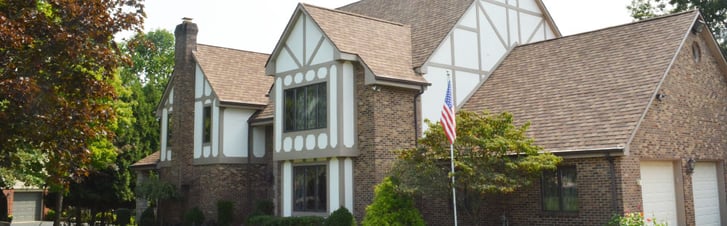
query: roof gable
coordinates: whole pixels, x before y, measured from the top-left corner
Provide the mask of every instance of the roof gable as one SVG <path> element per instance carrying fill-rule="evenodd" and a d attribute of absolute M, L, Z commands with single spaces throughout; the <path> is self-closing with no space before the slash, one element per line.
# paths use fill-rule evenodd
<path fill-rule="evenodd" d="M 220 47 L 199 44 L 193 53 L 196 61 L 199 65 L 215 93 L 221 102 L 250 105 L 266 105 L 268 101 L 266 95 L 273 82 L 273 78 L 265 75 L 265 70 L 264 66 L 268 56 L 267 54 L 257 53 Z"/>
<path fill-rule="evenodd" d="M 339 8 L 337 9 L 341 10 L 408 25 L 411 27 L 412 59 L 412 67 L 415 68 L 422 66 L 456 25 L 464 14 L 473 4 L 474 0 L 399 0 L 395 1 L 387 0 L 362 0 Z M 542 12 L 547 23 L 552 28 L 557 37 L 561 36 L 552 19 L 540 0 L 535 0 L 535 2 Z"/>
<path fill-rule="evenodd" d="M 584 150 L 623 147 L 628 143 L 655 92 L 696 17 L 695 12 L 668 16 L 517 47 L 511 53 L 465 104 L 462 109 L 471 110 L 511 111 L 520 122 L 531 121 L 530 134 L 538 144 L 551 151 Z"/>

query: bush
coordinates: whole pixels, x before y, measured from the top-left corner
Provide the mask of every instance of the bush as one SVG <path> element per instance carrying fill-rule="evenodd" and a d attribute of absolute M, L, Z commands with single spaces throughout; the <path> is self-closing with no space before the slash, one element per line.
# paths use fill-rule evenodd
<path fill-rule="evenodd" d="M 256 216 L 253 216 L 248 219 L 248 225 L 257 226 L 317 226 L 322 225 L 325 219 L 323 217 L 315 216 L 310 216 L 288 217 L 281 217 L 266 215 L 260 215 Z"/>
<path fill-rule="evenodd" d="M 327 226 L 353 226 L 357 225 L 354 217 L 347 208 L 343 207 L 340 207 L 340 208 L 332 213 L 331 214 L 325 221 L 324 225 Z"/>
<path fill-rule="evenodd" d="M 152 226 L 156 225 L 155 222 L 156 221 L 155 218 L 154 211 L 152 207 L 150 207 L 143 211 L 139 221 L 139 226 Z"/>
<path fill-rule="evenodd" d="M 643 213 L 639 212 L 637 213 L 627 213 L 623 216 L 617 215 L 613 215 L 609 222 L 608 222 L 607 226 L 640 226 L 647 225 L 660 226 L 664 226 L 668 224 L 664 223 L 660 223 L 654 218 L 648 218 L 644 219 Z"/>
<path fill-rule="evenodd" d="M 413 198 L 410 195 L 398 190 L 398 185 L 393 182 L 391 177 L 386 177 L 375 189 L 375 196 L 372 204 L 366 208 L 366 214 L 362 223 L 365 226 L 392 225 L 425 225 L 422 216 L 414 206 Z"/>
<path fill-rule="evenodd" d="M 233 218 L 234 203 L 229 201 L 218 201 L 217 203 L 218 221 L 219 225 L 222 226 L 228 226 L 232 224 Z"/>
<path fill-rule="evenodd" d="M 187 225 L 194 226 L 201 225 L 204 223 L 205 219 L 203 212 L 197 207 L 194 207 L 186 213 L 184 217 L 186 226 Z"/>

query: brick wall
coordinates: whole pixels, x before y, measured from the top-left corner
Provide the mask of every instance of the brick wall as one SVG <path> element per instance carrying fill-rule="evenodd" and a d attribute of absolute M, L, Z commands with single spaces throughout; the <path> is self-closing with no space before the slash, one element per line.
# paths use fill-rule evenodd
<path fill-rule="evenodd" d="M 365 208 L 373 201 L 375 185 L 381 182 L 390 170 L 396 158 L 393 150 L 415 147 L 415 132 L 414 125 L 415 119 L 414 98 L 419 91 L 385 86 L 379 86 L 380 90 L 376 91 L 364 84 L 363 68 L 358 64 L 355 68 L 355 76 L 358 137 L 358 147 L 360 151 L 360 155 L 354 159 L 354 213 L 358 221 L 362 220 L 365 213 Z"/>
<path fill-rule="evenodd" d="M 184 213 L 196 206 L 202 210 L 207 221 L 217 221 L 217 201 L 232 201 L 234 205 L 234 225 L 238 225 L 244 222 L 249 214 L 253 211 L 256 201 L 263 200 L 271 200 L 273 193 L 271 159 L 271 154 L 267 154 L 264 160 L 259 164 L 223 164 L 193 165 L 194 115 L 195 62 L 192 56 L 192 52 L 196 47 L 196 40 L 197 28 L 195 24 L 186 22 L 177 26 L 175 33 L 176 38 L 175 55 L 175 67 L 173 83 L 174 90 L 173 115 L 173 133 L 170 142 L 172 146 L 172 161 L 159 170 L 161 179 L 174 184 L 182 197 L 177 200 L 166 201 L 161 204 L 159 210 L 165 224 L 173 224 L 183 222 Z M 267 153 L 271 153 L 269 147 Z"/>
<path fill-rule="evenodd" d="M 680 52 L 677 59 L 666 78 L 659 92 L 667 95 L 662 101 L 655 100 L 636 134 L 635 138 L 631 145 L 631 154 L 635 156 L 635 160 L 665 160 L 678 162 L 675 166 L 680 168 L 681 175 L 677 175 L 677 181 L 682 181 L 682 190 L 684 195 L 685 219 L 687 225 L 695 225 L 694 218 L 694 205 L 692 194 L 691 175 L 686 173 L 686 163 L 689 158 L 693 158 L 697 161 L 715 161 L 722 166 L 727 155 L 727 111 L 727 80 L 724 73 L 718 67 L 718 59 L 713 56 L 718 52 L 711 52 L 703 38 L 690 34 Z M 627 167 L 623 170 L 629 175 L 624 180 L 624 208 L 637 209 L 641 203 L 641 195 L 640 188 L 636 182 L 638 178 L 638 162 L 634 161 L 635 167 Z M 692 50 L 694 42 L 698 44 L 701 50 L 701 58 L 697 63 L 693 59 Z M 723 176 L 727 175 L 724 171 Z"/>

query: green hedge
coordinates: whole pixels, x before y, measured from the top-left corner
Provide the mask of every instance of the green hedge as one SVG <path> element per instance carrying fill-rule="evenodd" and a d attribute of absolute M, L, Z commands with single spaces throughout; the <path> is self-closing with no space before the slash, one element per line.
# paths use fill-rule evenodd
<path fill-rule="evenodd" d="M 254 226 L 318 226 L 323 225 L 325 218 L 318 216 L 310 216 L 288 217 L 283 217 L 264 215 L 260 215 L 248 218 L 248 224 Z"/>

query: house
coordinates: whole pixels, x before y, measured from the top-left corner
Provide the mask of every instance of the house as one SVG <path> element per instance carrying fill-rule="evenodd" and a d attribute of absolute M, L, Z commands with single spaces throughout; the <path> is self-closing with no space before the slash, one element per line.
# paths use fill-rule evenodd
<path fill-rule="evenodd" d="M 17 222 L 38 221 L 42 219 L 44 213 L 44 204 L 43 202 L 44 190 L 40 188 L 32 186 L 27 186 L 20 182 L 16 182 L 14 186 L 10 189 L 3 189 L 2 191 L 5 195 L 7 199 L 8 214 L 13 215 L 13 222 Z"/>
<path fill-rule="evenodd" d="M 546 150 L 563 157 L 564 161 L 555 172 L 545 174 L 539 183 L 508 198 L 501 209 L 492 209 L 493 218 L 504 214 L 513 225 L 603 225 L 615 213 L 643 211 L 646 217 L 654 217 L 671 225 L 727 225 L 725 203 L 725 159 L 727 155 L 727 111 L 727 66 L 714 39 L 708 29 L 699 29 L 701 17 L 698 12 L 693 11 L 521 46 L 514 49 L 485 82 L 461 107 L 466 110 L 510 111 L 520 122 L 531 121 L 529 135 Z"/>
<path fill-rule="evenodd" d="M 709 31 L 691 32 L 699 13 L 686 13 L 562 38 L 541 0 L 400 0 L 364 0 L 332 10 L 300 3 L 271 55 L 196 44 L 197 25 L 188 19 L 176 27 L 175 70 L 157 110 L 162 126 L 158 169 L 161 179 L 176 185 L 183 198 L 162 203 L 161 216 L 168 223 L 180 222 L 185 212 L 198 206 L 208 219 L 215 219 L 217 201 L 235 202 L 236 221 L 241 223 L 259 201 L 273 201 L 277 216 L 326 215 L 341 206 L 349 208 L 360 221 L 373 198 L 373 187 L 382 180 L 396 159 L 392 150 L 415 147 L 428 119 L 438 121 L 448 79 L 452 80 L 457 109 L 511 111 L 517 119 L 533 121 L 531 133 L 545 149 L 567 158 L 560 170 L 544 174 L 543 182 L 503 200 L 504 205 L 487 210 L 488 222 L 499 222 L 503 218 L 516 225 L 604 224 L 612 214 L 640 210 L 639 206 L 674 224 L 700 221 L 711 212 L 724 213 L 724 136 L 723 113 L 717 110 L 725 109 L 724 62 Z M 418 200 L 429 225 L 451 225 L 450 199 Z M 693 198 L 691 177 L 706 179 L 693 182 L 715 197 Z M 694 200 L 719 200 L 716 209 L 704 210 Z M 652 205 L 671 197 L 674 209 L 657 209 L 671 205 Z M 682 168 L 694 164 L 694 171 L 686 174 Z M 660 198 L 641 195 L 646 194 L 667 194 Z M 664 192 L 649 189 L 675 188 Z"/>

